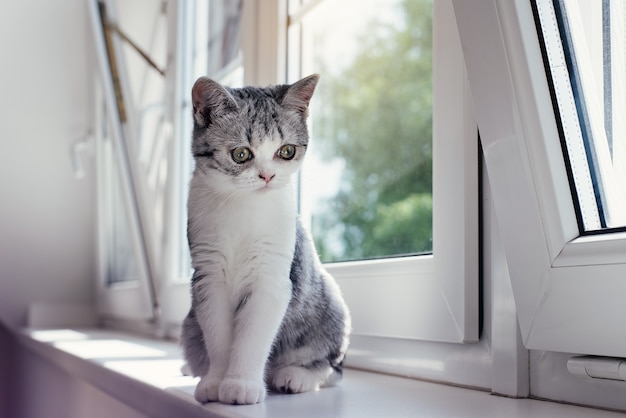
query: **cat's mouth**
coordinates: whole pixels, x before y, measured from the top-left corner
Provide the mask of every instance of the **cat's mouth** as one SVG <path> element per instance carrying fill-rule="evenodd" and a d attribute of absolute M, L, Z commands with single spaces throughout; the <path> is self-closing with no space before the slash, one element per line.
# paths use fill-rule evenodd
<path fill-rule="evenodd" d="M 275 189 L 271 183 L 266 183 L 268 184 L 262 184 L 258 189 L 257 187 L 257 192 L 261 192 L 261 193 L 269 191 Z"/>
<path fill-rule="evenodd" d="M 271 181 L 266 183 L 264 182 L 257 187 L 256 191 L 260 193 L 263 193 L 279 189 L 281 189 L 285 184 L 282 182 Z"/>

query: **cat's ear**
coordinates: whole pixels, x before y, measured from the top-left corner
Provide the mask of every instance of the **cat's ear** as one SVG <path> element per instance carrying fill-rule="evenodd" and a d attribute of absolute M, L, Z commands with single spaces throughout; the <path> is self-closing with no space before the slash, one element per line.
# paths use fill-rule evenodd
<path fill-rule="evenodd" d="M 281 103 L 283 107 L 295 110 L 306 117 L 308 113 L 308 107 L 316 86 L 319 79 L 319 74 L 313 74 L 289 86 L 283 96 Z"/>
<path fill-rule="evenodd" d="M 199 126 L 207 126 L 215 119 L 226 113 L 234 111 L 238 108 L 234 99 L 226 89 L 218 83 L 206 77 L 201 77 L 195 83 L 192 89 L 192 99 L 194 119 Z"/>

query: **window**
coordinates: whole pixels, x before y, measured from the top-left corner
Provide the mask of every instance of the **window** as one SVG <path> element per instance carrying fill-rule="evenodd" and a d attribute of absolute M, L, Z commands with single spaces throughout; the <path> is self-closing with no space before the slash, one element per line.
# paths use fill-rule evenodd
<path fill-rule="evenodd" d="M 571 189 L 567 167 L 570 163 L 585 167 L 597 181 L 593 195 L 598 198 L 597 190 L 612 181 L 604 173 L 621 170 L 619 158 L 595 173 L 594 159 L 585 158 L 574 162 L 565 160 L 563 150 L 573 145 L 572 126 L 581 132 L 590 127 L 580 124 L 587 116 L 593 125 L 594 141 L 581 145 L 586 152 L 595 147 L 608 148 L 603 126 L 605 116 L 588 116 L 577 107 L 575 114 L 564 115 L 563 101 L 557 97 L 574 97 L 578 76 L 594 78 L 579 67 L 568 67 L 569 77 L 549 79 L 552 62 L 541 54 L 558 55 L 571 46 L 566 39 L 562 44 L 554 43 L 547 30 L 557 37 L 558 19 L 552 2 L 538 0 L 534 2 L 453 2 L 462 43 L 476 110 L 497 219 L 501 232 L 516 302 L 522 337 L 527 348 L 562 352 L 620 356 L 626 355 L 626 333 L 622 332 L 622 319 L 626 311 L 622 298 L 626 274 L 626 237 L 623 232 L 611 230 L 604 234 L 586 235 L 587 222 L 580 231 L 576 205 L 581 204 L 571 197 L 577 194 L 585 199 L 591 194 L 574 181 Z M 575 18 L 574 9 L 587 2 L 554 2 L 558 5 L 568 4 L 565 8 L 569 18 Z M 582 88 L 577 99 L 587 101 L 599 91 Z M 601 212 L 607 213 L 607 195 L 592 203 Z M 586 13 L 585 18 L 590 22 L 601 13 Z M 569 26 L 570 35 L 587 30 Z M 558 107 L 554 108 L 551 93 L 556 94 Z M 621 199 L 620 192 L 608 199 Z M 561 140 L 566 141 L 566 147 L 561 148 Z"/>
<path fill-rule="evenodd" d="M 120 168 L 117 161 L 123 161 L 123 152 L 110 136 L 110 126 L 102 105 L 102 95 L 98 94 L 98 105 L 102 111 L 96 123 L 98 127 L 95 137 L 98 158 L 97 165 L 98 251 L 98 299 L 100 313 L 107 316 L 120 316 L 143 319 L 151 317 L 153 313 L 150 304 L 151 297 L 148 287 L 148 275 L 140 235 L 134 215 L 135 208 L 128 194 L 130 187 L 119 174 Z"/>
<path fill-rule="evenodd" d="M 321 73 L 322 77 L 311 112 L 312 139 L 302 177 L 302 211 L 309 222 L 322 261 L 345 261 L 432 252 L 432 20 L 433 0 L 410 1 L 388 0 L 362 2 L 345 0 L 340 2 L 324 2 L 290 22 L 288 39 L 289 57 L 288 75 L 294 80 L 309 73 Z M 290 15 L 297 15 L 301 6 L 290 9 Z"/>
<path fill-rule="evenodd" d="M 469 342 L 478 340 L 477 215 L 477 135 L 465 86 L 463 67 L 451 9 L 446 4 L 426 1 L 329 2 L 290 3 L 287 45 L 287 72 L 290 82 L 313 72 L 323 73 L 311 110 L 311 144 L 301 183 L 301 207 L 304 219 L 308 220 L 323 261 L 336 261 L 326 266 L 339 282 L 353 316 L 354 335 L 373 339 L 389 337 L 432 341 Z"/>
<path fill-rule="evenodd" d="M 244 70 L 240 36 L 243 13 L 243 0 L 222 0 L 220 1 L 189 1 L 181 3 L 179 11 L 179 19 L 181 23 L 181 34 L 177 42 L 179 54 L 177 60 L 180 70 L 177 100 L 178 106 L 173 106 L 176 117 L 177 136 L 181 138 L 177 147 L 177 161 L 181 163 L 175 173 L 178 178 L 177 184 L 176 206 L 177 216 L 171 220 L 176 226 L 178 240 L 174 245 L 178 250 L 173 256 L 177 259 L 175 277 L 187 285 L 192 274 L 190 257 L 187 243 L 186 226 L 186 213 L 187 189 L 193 169 L 193 160 L 190 153 L 190 147 L 193 127 L 190 94 L 194 81 L 201 76 L 209 76 L 226 85 L 233 86 L 241 86 L 244 82 Z"/>
<path fill-rule="evenodd" d="M 485 366 L 486 344 L 422 346 L 431 342 L 470 343 L 478 341 L 479 326 L 478 243 L 478 137 L 450 1 L 431 1 L 376 3 L 364 10 L 362 2 L 346 2 L 344 19 L 355 19 L 351 26 L 357 28 L 369 20 L 358 13 L 380 11 L 379 32 L 382 36 L 371 45 L 388 54 L 389 37 L 409 28 L 402 8 L 419 4 L 424 25 L 414 37 L 423 44 L 393 51 L 414 60 L 413 71 L 423 71 L 420 82 L 404 91 L 401 85 L 395 86 L 396 94 L 418 95 L 418 100 L 403 99 L 410 112 L 396 121 L 408 124 L 397 129 L 423 132 L 403 139 L 400 155 L 411 152 L 414 158 L 403 158 L 395 173 L 387 167 L 396 162 L 392 152 L 382 168 L 368 174 L 370 184 L 381 182 L 388 188 L 379 190 L 376 195 L 395 194 L 394 182 L 404 183 L 401 192 L 381 204 L 363 208 L 383 219 L 379 243 L 392 236 L 394 230 L 412 229 L 404 237 L 420 237 L 413 242 L 361 253 L 330 250 L 332 246 L 347 248 L 345 244 L 322 243 L 320 229 L 316 229 L 319 243 L 329 248 L 327 260 L 347 260 L 327 265 L 339 282 L 352 311 L 354 324 L 351 364 L 371 364 L 370 368 L 393 370 L 397 366 L 384 359 L 391 356 L 408 359 L 400 363 L 404 371 L 426 369 L 431 377 L 447 372 L 444 359 L 434 363 L 407 360 L 456 352 L 479 353 L 478 368 Z M 225 83 L 265 85 L 292 81 L 314 71 L 320 71 L 319 48 L 315 48 L 315 20 L 326 14 L 333 1 L 289 2 L 278 0 L 258 1 L 179 2 L 174 9 L 168 2 L 167 33 L 177 35 L 166 40 L 164 56 L 171 58 L 164 73 L 168 104 L 162 112 L 166 127 L 182 140 L 174 141 L 166 135 L 165 153 L 154 153 L 168 174 L 158 188 L 149 188 L 140 168 L 131 173 L 137 199 L 137 213 L 149 228 L 141 235 L 150 276 L 154 284 L 159 333 L 178 336 L 178 327 L 189 306 L 189 275 L 185 233 L 185 207 L 187 183 L 192 164 L 189 158 L 190 124 L 189 92 L 196 77 L 207 74 Z M 328 129 L 322 100 L 333 100 L 324 90 L 341 84 L 332 80 L 338 74 L 329 69 L 314 100 L 311 118 L 312 140 L 324 148 L 323 132 Z M 302 211 L 310 216 L 314 231 L 324 217 L 329 220 L 332 213 L 321 213 L 308 198 L 318 199 L 307 184 L 306 168 L 302 183 Z M 144 219 L 144 207 L 164 201 L 165 205 L 156 220 L 153 212 Z M 211 49 L 210 45 L 228 45 L 223 56 Z M 211 28 L 211 19 L 234 24 Z M 131 153 L 129 165 L 142 167 Z M 423 184 L 413 189 L 405 185 L 420 180 Z M 217 60 L 221 63 L 208 71 L 208 63 Z M 333 240 L 339 242 L 339 230 L 332 230 Z M 389 178 L 375 178 L 380 170 Z M 401 216 L 404 223 L 389 222 Z M 433 57 L 422 62 L 421 55 Z M 383 105 L 388 98 L 378 98 Z M 368 196 L 361 196 L 361 206 Z"/>
<path fill-rule="evenodd" d="M 208 76 L 226 85 L 233 86 L 242 86 L 248 73 L 244 71 L 246 59 L 242 49 L 242 25 L 245 18 L 250 18 L 250 11 L 244 16 L 243 0 L 191 0 L 179 3 L 174 15 L 177 23 L 178 35 L 170 45 L 174 59 L 172 67 L 176 69 L 176 75 L 172 81 L 176 84 L 175 93 L 170 98 L 175 104 L 171 109 L 171 114 L 173 129 L 178 140 L 171 144 L 172 169 L 168 176 L 171 184 L 172 205 L 168 220 L 172 239 L 166 241 L 165 259 L 169 260 L 167 272 L 161 283 L 161 333 L 176 338 L 179 334 L 180 323 L 189 310 L 189 289 L 192 272 L 186 232 L 188 186 L 193 169 L 193 161 L 190 150 L 193 125 L 190 91 L 197 78 L 201 76 Z"/>
<path fill-rule="evenodd" d="M 623 113 L 626 96 L 624 57 L 624 23 L 623 2 L 605 1 L 597 2 L 563 1 L 557 2 L 552 14 L 539 2 L 541 31 L 545 46 L 546 56 L 549 67 L 553 94 L 558 104 L 560 120 L 570 168 L 570 177 L 576 192 L 579 216 L 582 222 L 581 229 L 586 232 L 626 226 L 626 188 L 619 186 L 624 184 L 624 122 L 619 115 Z"/>
<path fill-rule="evenodd" d="M 158 313 L 158 301 L 156 296 L 158 244 L 163 233 L 164 189 L 165 180 L 164 165 L 164 149 L 168 130 L 163 118 L 164 106 L 164 83 L 160 76 L 150 72 L 158 68 L 155 63 L 142 57 L 141 50 L 127 35 L 124 22 L 117 19 L 116 4 L 112 2 L 102 3 L 94 1 L 89 3 L 100 76 L 96 86 L 96 143 L 98 172 L 98 217 L 99 257 L 98 300 L 100 313 L 107 318 L 153 320 Z M 151 36 L 143 36 L 142 40 L 155 51 L 164 51 L 163 40 L 160 36 L 159 26 L 164 20 L 157 4 L 150 8 L 151 19 L 146 19 L 143 26 L 132 26 L 133 34 L 150 35 L 146 27 L 156 29 Z M 127 9 L 124 16 L 132 15 Z M 126 67 L 127 59 L 131 64 Z"/>
<path fill-rule="evenodd" d="M 348 362 L 352 366 L 484 388 L 516 396 L 528 394 L 527 354 L 519 340 L 530 350 L 531 368 L 562 377 L 569 352 L 626 357 L 626 332 L 622 332 L 626 308 L 622 301 L 626 282 L 626 233 L 622 216 L 624 172 L 622 122 L 622 61 L 622 2 L 522 0 L 438 0 L 432 2 L 432 253 L 412 244 L 379 252 L 348 253 L 341 237 L 349 219 L 337 218 L 321 204 L 342 190 L 336 186 L 323 197 L 306 178 L 324 166 L 327 183 L 349 163 L 322 164 L 339 151 L 323 144 L 343 130 L 332 131 L 325 104 L 339 70 L 329 69 L 312 104 L 311 133 L 322 162 L 313 160 L 302 176 L 302 211 L 315 231 L 323 222 L 340 224 L 327 238 L 316 232 L 332 273 L 338 280 L 353 313 L 355 330 Z M 130 124 L 116 123 L 116 102 L 102 34 L 95 30 L 101 67 L 97 101 L 108 103 L 97 115 L 99 168 L 101 208 L 108 208 L 101 235 L 102 278 L 111 270 L 132 272 L 99 282 L 99 302 L 105 315 L 153 322 L 157 333 L 175 337 L 189 302 L 189 276 L 185 232 L 185 197 L 189 172 L 189 92 L 196 77 L 204 74 L 235 84 L 287 83 L 317 70 L 330 59 L 315 51 L 324 36 L 315 22 L 322 18 L 329 35 L 334 29 L 325 14 L 334 0 L 232 0 L 153 3 L 140 2 L 159 19 L 141 19 L 166 25 L 168 36 L 152 54 L 165 69 L 164 109 L 154 102 L 152 118 L 162 109 L 164 142 L 149 134 L 143 140 L 137 117 L 148 103 L 133 99 Z M 476 119 L 479 125 L 488 183 L 484 183 L 484 237 L 483 328 L 479 338 L 478 295 L 478 155 Z M 380 8 L 370 34 L 386 36 L 401 28 L 399 6 Z M 588 396 L 585 389 L 562 398 L 555 385 L 530 377 L 536 396 L 580 402 Z M 577 387 L 602 389 L 600 406 L 622 408 L 621 387 L 585 382 Z M 218 67 L 208 71 L 210 38 L 228 33 L 228 49 Z M 143 73 L 154 75 L 126 44 L 114 33 L 123 64 L 144 66 Z M 349 28 L 365 3 L 346 4 L 338 18 Z M 209 28 L 211 18 L 239 23 L 237 31 Z M 406 191 L 386 209 L 371 211 L 375 216 L 402 209 Z M 120 240 L 128 257 L 113 256 L 111 240 Z M 147 165 L 139 158 L 142 149 L 155 157 Z M 97 1 L 90 4 L 98 29 Z M 128 225 L 117 225 L 116 215 L 124 215 Z M 145 167 L 167 167 L 166 174 Z"/>

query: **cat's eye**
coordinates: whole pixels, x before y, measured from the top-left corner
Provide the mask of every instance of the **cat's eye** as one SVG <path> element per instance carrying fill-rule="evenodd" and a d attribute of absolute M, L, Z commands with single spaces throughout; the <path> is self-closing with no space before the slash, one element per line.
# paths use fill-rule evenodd
<path fill-rule="evenodd" d="M 233 159 L 236 163 L 241 164 L 253 158 L 253 157 L 252 153 L 250 149 L 245 147 L 239 147 L 231 151 L 231 155 Z"/>
<path fill-rule="evenodd" d="M 296 148 L 295 146 L 290 144 L 285 144 L 287 145 L 283 145 L 278 151 L 276 155 L 282 159 L 286 160 L 290 160 L 294 158 L 296 152 Z"/>

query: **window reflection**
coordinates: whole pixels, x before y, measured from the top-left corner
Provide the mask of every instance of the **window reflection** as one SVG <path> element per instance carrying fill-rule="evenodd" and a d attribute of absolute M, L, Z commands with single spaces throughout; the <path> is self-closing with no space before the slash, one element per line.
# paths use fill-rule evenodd
<path fill-rule="evenodd" d="M 563 68 L 559 68 L 559 54 L 548 53 L 556 95 L 560 110 L 567 151 L 581 219 L 581 229 L 586 232 L 626 227 L 626 118 L 626 60 L 625 2 L 621 0 L 588 1 L 584 0 L 560 0 L 554 3 L 559 36 L 562 43 Z M 572 102 L 577 116 L 573 122 L 567 115 L 570 98 L 560 87 L 559 79 L 567 71 Z M 542 27 L 548 46 L 550 34 L 550 23 L 543 19 Z"/>

